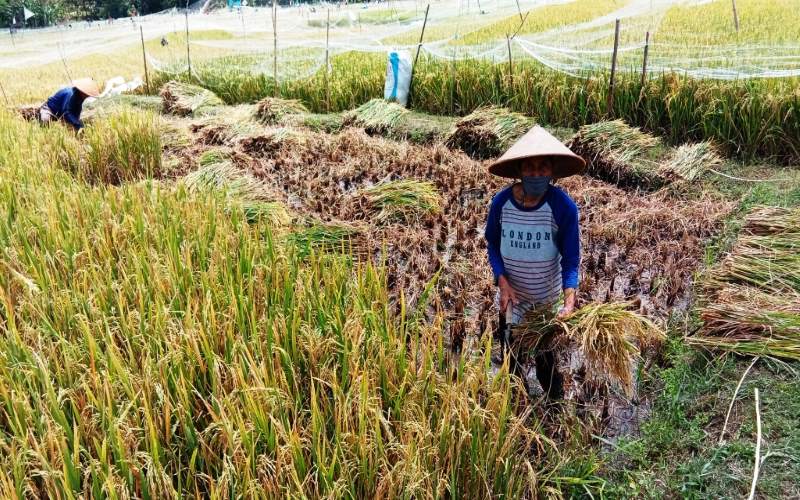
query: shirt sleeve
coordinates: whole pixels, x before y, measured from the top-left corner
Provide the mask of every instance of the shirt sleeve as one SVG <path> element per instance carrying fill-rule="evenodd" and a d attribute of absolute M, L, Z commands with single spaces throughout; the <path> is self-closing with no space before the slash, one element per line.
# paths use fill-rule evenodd
<path fill-rule="evenodd" d="M 561 256 L 562 284 L 563 289 L 576 288 L 579 282 L 580 250 L 579 213 L 576 204 L 561 190 L 554 201 L 554 213 L 558 226 L 558 233 L 556 241 Z"/>
<path fill-rule="evenodd" d="M 65 120 L 77 129 L 83 128 L 83 124 L 80 118 L 82 107 L 82 102 L 77 99 L 74 94 L 69 99 L 64 113 L 62 118 Z"/>
<path fill-rule="evenodd" d="M 505 274 L 505 266 L 500 251 L 502 206 L 506 200 L 505 192 L 501 191 L 492 200 L 490 207 L 485 230 L 485 237 L 487 244 L 488 259 L 494 276 L 495 284 L 500 276 Z"/>

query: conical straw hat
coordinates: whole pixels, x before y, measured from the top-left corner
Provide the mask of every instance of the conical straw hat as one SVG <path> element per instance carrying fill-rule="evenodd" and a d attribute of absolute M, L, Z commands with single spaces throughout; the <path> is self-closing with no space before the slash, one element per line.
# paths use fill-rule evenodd
<path fill-rule="evenodd" d="M 540 126 L 535 126 L 510 147 L 504 154 L 489 167 L 489 172 L 502 177 L 513 178 L 518 178 L 520 161 L 527 158 L 542 156 L 550 157 L 553 167 L 553 178 L 563 178 L 582 172 L 586 165 L 584 159 L 574 153 L 556 138 Z"/>
<path fill-rule="evenodd" d="M 91 97 L 97 97 L 100 93 L 99 88 L 96 82 L 91 78 L 84 78 L 73 81 L 73 86 L 85 94 Z"/>

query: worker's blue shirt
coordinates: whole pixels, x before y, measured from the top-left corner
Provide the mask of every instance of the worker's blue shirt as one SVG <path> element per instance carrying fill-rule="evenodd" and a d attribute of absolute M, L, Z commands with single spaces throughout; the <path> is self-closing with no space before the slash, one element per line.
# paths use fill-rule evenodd
<path fill-rule="evenodd" d="M 519 304 L 514 305 L 514 322 L 518 321 L 530 307 L 556 303 L 563 289 L 577 288 L 580 262 L 580 245 L 578 208 L 571 198 L 558 187 L 550 186 L 540 202 L 534 207 L 524 207 L 514 199 L 511 185 L 493 197 L 485 231 L 489 260 L 495 279 L 505 276 L 516 293 Z"/>
<path fill-rule="evenodd" d="M 84 97 L 77 89 L 72 87 L 62 89 L 57 92 L 47 100 L 47 106 L 55 117 L 65 120 L 77 129 L 83 128 L 83 124 L 80 118 Z"/>

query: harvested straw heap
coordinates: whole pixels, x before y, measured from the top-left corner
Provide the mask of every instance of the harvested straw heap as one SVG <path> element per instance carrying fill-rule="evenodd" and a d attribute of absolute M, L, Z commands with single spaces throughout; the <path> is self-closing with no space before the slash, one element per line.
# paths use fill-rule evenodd
<path fill-rule="evenodd" d="M 280 124 L 288 116 L 309 113 L 309 110 L 298 100 L 292 100 L 268 97 L 263 99 L 256 104 L 255 115 L 255 119 L 264 124 L 269 125 Z"/>
<path fill-rule="evenodd" d="M 367 133 L 372 134 L 385 134 L 396 128 L 409 111 L 397 103 L 387 101 L 380 98 L 376 98 L 371 100 L 345 115 L 344 122 L 347 125 L 354 125 L 364 128 Z"/>
<path fill-rule="evenodd" d="M 586 160 L 590 175 L 625 188 L 639 188 L 647 190 L 657 189 L 669 181 L 661 174 L 658 163 L 654 159 L 659 147 L 659 140 L 635 127 L 631 127 L 621 120 L 599 122 L 583 126 L 567 145 Z"/>
<path fill-rule="evenodd" d="M 746 220 L 742 233 L 728 256 L 721 262 L 708 270 L 702 283 L 700 298 L 703 304 L 700 314 L 704 326 L 697 335 L 687 338 L 690 343 L 712 349 L 732 352 L 745 355 L 759 355 L 796 360 L 800 360 L 800 224 L 800 209 L 785 209 L 774 207 L 766 207 L 754 211 Z"/>
<path fill-rule="evenodd" d="M 485 159 L 496 157 L 500 155 L 511 146 L 513 142 L 529 130 L 534 124 L 533 120 L 518 113 L 512 112 L 504 108 L 494 107 L 483 107 L 457 121 L 455 125 L 447 135 L 445 142 L 448 147 L 460 149 L 472 158 Z"/>
<path fill-rule="evenodd" d="M 563 320 L 549 319 L 547 315 L 533 313 L 528 315 L 525 322 L 515 329 L 514 335 L 519 341 L 519 347 L 523 352 L 530 351 L 544 334 L 553 334 L 553 345 L 560 349 L 571 347 L 582 356 L 584 370 L 583 381 L 593 387 L 606 387 L 618 385 L 629 398 L 633 393 L 633 373 L 642 349 L 660 342 L 665 336 L 662 330 L 647 318 L 629 310 L 627 303 L 591 303 L 582 307 Z"/>
<path fill-rule="evenodd" d="M 441 213 L 441 205 L 439 192 L 434 184 L 430 182 L 411 179 L 400 180 L 382 183 L 362 190 L 361 195 L 365 198 L 368 205 L 375 214 L 375 219 L 380 222 L 414 222 L 425 216 Z"/>
<path fill-rule="evenodd" d="M 194 115 L 206 113 L 217 107 L 225 104 L 218 96 L 211 91 L 198 86 L 187 83 L 175 81 L 171 81 L 164 85 L 160 93 L 162 99 L 163 111 L 180 116 Z"/>

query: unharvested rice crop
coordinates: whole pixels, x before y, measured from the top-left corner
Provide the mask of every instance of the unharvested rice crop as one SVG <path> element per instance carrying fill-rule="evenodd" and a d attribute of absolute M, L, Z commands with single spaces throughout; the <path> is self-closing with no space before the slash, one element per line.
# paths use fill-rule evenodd
<path fill-rule="evenodd" d="M 658 139 L 634 127 L 629 126 L 621 120 L 613 120 L 582 126 L 568 144 L 572 151 L 586 159 L 588 174 L 621 187 L 648 190 L 656 189 L 664 185 L 667 181 L 662 175 L 655 157 L 659 144 Z"/>
<path fill-rule="evenodd" d="M 511 146 L 516 140 L 533 127 L 534 120 L 504 108 L 490 106 L 477 109 L 457 122 L 445 138 L 445 142 L 448 147 L 459 149 L 463 151 L 472 158 L 485 159 L 498 156 Z"/>
<path fill-rule="evenodd" d="M 267 97 L 257 102 L 255 110 L 255 118 L 262 123 L 268 125 L 273 125 L 282 123 L 285 118 L 291 115 L 306 114 L 310 111 L 299 101 L 295 100 Z"/>
<path fill-rule="evenodd" d="M 116 187 L 86 185 L 50 163 L 51 158 L 39 147 L 50 133 L 0 111 L 0 235 L 3 240 L 0 286 L 1 415 L 0 438 L 0 497 L 68 498 L 79 495 L 158 498 L 262 495 L 266 497 L 425 497 L 429 495 L 474 498 L 498 495 L 510 498 L 537 497 L 565 482 L 580 484 L 585 476 L 561 467 L 569 455 L 540 434 L 534 416 L 518 411 L 520 392 L 505 372 L 490 378 L 481 359 L 466 359 L 452 372 L 437 323 L 411 325 L 388 306 L 387 278 L 379 268 L 326 255 L 301 259 L 262 223 L 251 224 L 210 197 L 146 183 Z"/>
<path fill-rule="evenodd" d="M 160 93 L 164 112 L 171 113 L 179 116 L 196 115 L 201 115 L 211 111 L 215 108 L 224 104 L 222 100 L 211 91 L 199 86 L 174 80 L 165 84 L 162 88 Z"/>

